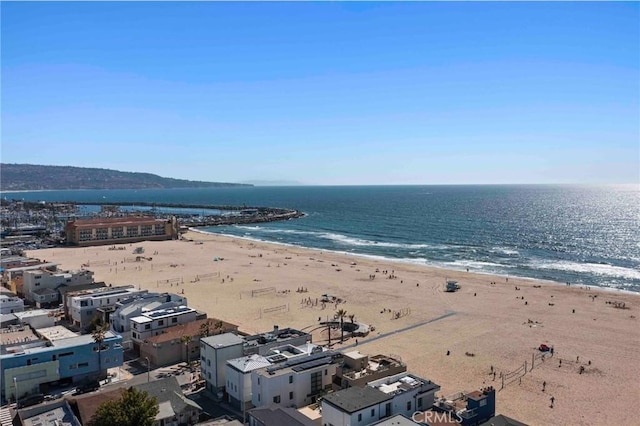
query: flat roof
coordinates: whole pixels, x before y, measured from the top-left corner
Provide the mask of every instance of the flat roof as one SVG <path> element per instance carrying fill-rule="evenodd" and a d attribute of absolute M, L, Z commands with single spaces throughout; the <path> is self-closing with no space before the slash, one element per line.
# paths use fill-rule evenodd
<path fill-rule="evenodd" d="M 125 226 L 129 224 L 136 225 L 153 222 L 156 223 L 165 223 L 168 221 L 164 219 L 158 219 L 148 216 L 128 216 L 124 217 L 106 218 L 84 219 L 78 219 L 69 223 L 69 226 L 82 227 L 91 227 L 104 226 L 121 225 Z"/>
<path fill-rule="evenodd" d="M 41 263 L 33 265 L 21 267 L 9 268 L 5 268 L 6 273 L 7 272 L 18 272 L 36 269 L 46 268 L 52 266 L 56 266 L 59 264 L 51 262 L 47 262 L 49 263 Z"/>
<path fill-rule="evenodd" d="M 240 337 L 233 333 L 225 333 L 217 335 L 207 337 L 200 339 L 201 344 L 203 342 L 209 346 L 213 347 L 215 349 L 242 344 L 244 343 L 244 339 L 240 338 Z"/>
<path fill-rule="evenodd" d="M 36 332 L 41 336 L 46 339 L 53 342 L 53 341 L 75 337 L 80 335 L 70 330 L 65 327 L 59 325 L 50 327 L 36 329 Z"/>
<path fill-rule="evenodd" d="M 345 412 L 349 413 L 353 413 L 374 405 L 393 399 L 393 396 L 385 394 L 377 389 L 367 386 L 362 388 L 358 387 L 353 387 L 329 394 L 324 396 L 323 400 Z"/>
<path fill-rule="evenodd" d="M 24 318 L 36 317 L 41 316 L 49 316 L 49 314 L 55 310 L 36 309 L 36 310 L 27 311 L 19 312 L 14 313 L 18 319 L 22 320 Z"/>

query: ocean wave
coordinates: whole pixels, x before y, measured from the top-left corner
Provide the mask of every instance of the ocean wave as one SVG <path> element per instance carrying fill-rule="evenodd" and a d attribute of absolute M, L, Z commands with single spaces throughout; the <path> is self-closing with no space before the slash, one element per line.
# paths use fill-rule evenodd
<path fill-rule="evenodd" d="M 307 235 L 332 241 L 342 245 L 359 246 L 407 249 L 415 250 L 428 248 L 433 249 L 448 249 L 449 247 L 445 245 L 421 244 L 408 244 L 379 241 L 375 241 L 366 239 L 351 237 L 343 234 L 317 231 L 304 231 L 287 229 L 267 228 L 256 226 L 237 225 L 235 228 L 266 233 L 277 233 L 297 235 Z"/>
<path fill-rule="evenodd" d="M 471 268 L 483 269 L 488 267 L 499 268 L 515 268 L 516 265 L 503 264 L 491 262 L 478 261 L 472 260 L 457 260 L 452 263 L 453 265 Z"/>
<path fill-rule="evenodd" d="M 445 249 L 449 247 L 443 245 L 421 244 L 412 244 L 396 243 L 380 241 L 375 241 L 351 237 L 342 234 L 328 233 L 321 233 L 319 236 L 323 238 L 331 240 L 344 245 L 361 246 L 369 246 L 389 248 L 412 249 L 411 250 L 428 248 L 435 249 Z"/>
<path fill-rule="evenodd" d="M 512 256 L 514 255 L 518 255 L 520 254 L 518 250 L 503 248 L 505 247 L 491 247 L 490 251 L 495 253 L 499 253 Z"/>
<path fill-rule="evenodd" d="M 547 269 L 591 274 L 608 277 L 614 277 L 627 279 L 640 280 L 640 270 L 610 265 L 608 264 L 584 263 L 580 263 L 568 261 L 557 261 L 553 262 L 539 262 L 531 266 L 537 269 Z"/>

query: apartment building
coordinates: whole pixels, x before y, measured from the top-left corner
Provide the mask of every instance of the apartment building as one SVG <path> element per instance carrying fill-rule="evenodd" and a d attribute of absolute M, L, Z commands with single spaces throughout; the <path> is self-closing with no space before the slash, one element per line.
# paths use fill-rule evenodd
<path fill-rule="evenodd" d="M 397 375 L 374 381 L 363 387 L 352 387 L 329 394 L 323 397 L 322 404 L 322 425 L 327 426 L 364 426 L 392 416 L 400 415 L 410 418 L 415 412 L 427 410 L 433 405 L 434 397 L 440 386 L 432 382 L 408 373 L 402 373 Z"/>
<path fill-rule="evenodd" d="M 137 216 L 128 216 L 126 217 L 103 218 L 76 220 L 68 222 L 65 228 L 66 240 L 68 244 L 82 246 L 129 243 L 135 242 L 177 239 L 179 227 L 175 218 L 168 220 Z"/>
<path fill-rule="evenodd" d="M 207 390 L 215 394 L 220 393 L 221 397 L 226 381 L 226 362 L 231 359 L 242 357 L 244 354 L 243 348 L 244 342 L 243 338 L 233 333 L 224 333 L 222 334 L 208 337 L 200 339 L 201 376 L 205 381 L 205 385 Z"/>
<path fill-rule="evenodd" d="M 342 361 L 342 354 L 334 351 L 317 352 L 309 356 L 291 359 L 262 369 L 253 371 L 251 379 L 252 387 L 252 404 L 256 407 L 267 405 L 278 405 L 282 407 L 301 407 L 316 402 L 317 397 L 331 389 L 332 380 L 338 366 Z"/>
<path fill-rule="evenodd" d="M 286 345 L 277 347 L 270 350 L 266 356 L 255 354 L 246 356 L 239 358 L 228 360 L 226 364 L 226 394 L 231 405 L 241 410 L 247 410 L 253 408 L 252 399 L 252 372 L 264 368 L 283 362 L 297 358 L 306 357 L 323 351 L 324 348 L 308 343 L 301 346 Z"/>
<path fill-rule="evenodd" d="M 200 314 L 194 309 L 183 305 L 175 308 L 161 309 L 142 313 L 140 316 L 134 317 L 130 320 L 131 328 L 131 339 L 134 350 L 139 351 L 143 342 L 153 336 L 159 335 L 167 328 L 206 318 L 206 314 Z"/>
<path fill-rule="evenodd" d="M 47 383 L 69 380 L 74 383 L 83 381 L 89 378 L 105 378 L 107 369 L 122 365 L 123 353 L 120 336 L 108 331 L 99 349 L 91 335 L 79 335 L 61 326 L 36 329 L 34 334 L 29 327 L 14 331 L 8 330 L 0 334 L 2 341 L 0 348 L 0 376 L 2 380 L 1 392 L 4 399 L 22 398 L 31 393 L 45 393 Z"/>
<path fill-rule="evenodd" d="M 215 334 L 227 332 L 237 332 L 237 325 L 232 324 L 212 318 L 198 320 L 175 326 L 164 328 L 160 334 L 146 338 L 140 345 L 140 359 L 148 358 L 153 366 L 162 366 L 198 360 L 200 356 L 200 339 Z M 183 336 L 189 336 L 191 340 L 183 342 L 182 340 Z"/>
<path fill-rule="evenodd" d="M 87 270 L 63 271 L 54 268 L 40 268 L 42 269 L 24 271 L 23 276 L 23 291 L 24 297 L 27 301 L 40 303 L 44 307 L 49 307 L 44 305 L 48 303 L 52 305 L 61 303 L 60 302 L 56 289 L 62 286 L 74 287 L 73 286 L 89 284 L 94 282 L 94 272 Z M 41 298 L 44 293 L 54 295 L 56 299 L 45 298 Z M 44 292 L 45 289 L 54 290 L 53 292 Z"/>
<path fill-rule="evenodd" d="M 111 329 L 123 337 L 123 346 L 127 349 L 132 349 L 131 332 L 131 319 L 140 316 L 142 313 L 160 309 L 164 309 L 175 308 L 187 305 L 187 298 L 182 295 L 167 293 L 142 293 L 120 301 L 114 306 L 114 310 L 110 316 Z"/>
<path fill-rule="evenodd" d="M 69 320 L 76 326 L 85 329 L 89 326 L 91 321 L 98 313 L 98 308 L 103 308 L 113 306 L 122 300 L 127 299 L 135 295 L 147 293 L 147 290 L 140 290 L 136 289 L 132 286 L 124 286 L 120 287 L 106 287 L 95 289 L 82 291 L 75 293 L 67 293 L 69 308 Z"/>
<path fill-rule="evenodd" d="M 24 274 L 27 271 L 45 269 L 52 270 L 56 270 L 58 265 L 57 263 L 49 262 L 44 262 L 37 260 L 33 263 L 30 262 L 23 266 L 6 267 L 2 272 L 2 284 L 13 293 L 24 298 L 23 284 Z"/>
<path fill-rule="evenodd" d="M 4 294 L 0 294 L 0 314 L 6 314 L 24 311 L 24 301 L 20 298 L 16 296 L 12 296 Z"/>
<path fill-rule="evenodd" d="M 392 376 L 406 371 L 407 367 L 402 361 L 386 355 L 381 354 L 370 356 L 363 354 L 358 351 L 352 351 L 344 354 L 344 363 L 337 369 L 333 384 L 333 391 L 355 386 L 362 387 L 368 383 L 388 376 Z"/>
<path fill-rule="evenodd" d="M 312 342 L 312 337 L 308 333 L 289 328 L 281 329 L 276 324 L 272 331 L 249 336 L 229 336 L 225 334 L 202 339 L 201 344 L 201 365 L 207 364 L 206 368 L 201 371 L 202 376 L 206 381 L 207 390 L 216 394 L 224 391 L 226 380 L 226 362 L 232 359 L 255 354 L 264 356 L 268 355 L 270 350 L 277 347 L 286 345 L 301 346 Z"/>

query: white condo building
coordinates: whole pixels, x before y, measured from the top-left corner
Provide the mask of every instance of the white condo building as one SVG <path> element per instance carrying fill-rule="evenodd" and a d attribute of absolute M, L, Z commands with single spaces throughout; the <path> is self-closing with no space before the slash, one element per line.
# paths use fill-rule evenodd
<path fill-rule="evenodd" d="M 54 268 L 42 268 L 35 270 L 28 270 L 23 272 L 23 292 L 26 300 L 43 303 L 49 302 L 54 303 L 58 302 L 57 298 L 50 297 L 43 299 L 42 296 L 38 297 L 45 289 L 54 290 L 63 285 L 68 286 L 73 286 L 87 284 L 94 282 L 93 272 L 88 270 L 64 271 L 58 270 Z M 50 292 L 43 292 L 46 294 L 54 294 Z"/>
<path fill-rule="evenodd" d="M 24 301 L 20 298 L 16 296 L 11 296 L 4 294 L 0 294 L 0 314 L 8 314 L 18 312 L 24 312 Z"/>
<path fill-rule="evenodd" d="M 179 306 L 175 308 L 161 309 L 142 313 L 141 315 L 131 319 L 131 338 L 134 348 L 138 351 L 140 346 L 147 338 L 161 334 L 164 329 L 178 325 L 188 323 L 198 319 L 198 314 L 195 309 L 185 306 Z"/>
<path fill-rule="evenodd" d="M 136 289 L 132 286 L 125 286 L 121 287 L 107 287 L 96 289 L 83 291 L 78 294 L 69 297 L 69 315 L 73 324 L 78 327 L 83 328 L 87 328 L 92 320 L 98 313 L 98 308 L 103 308 L 112 307 L 122 300 L 129 298 L 135 295 L 147 293 L 147 290 L 140 290 Z"/>

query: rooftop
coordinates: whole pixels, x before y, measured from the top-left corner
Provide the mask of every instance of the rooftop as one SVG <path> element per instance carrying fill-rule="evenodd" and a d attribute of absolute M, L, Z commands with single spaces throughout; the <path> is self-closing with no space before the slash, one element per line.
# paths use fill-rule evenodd
<path fill-rule="evenodd" d="M 329 351 L 313 353 L 307 356 L 293 358 L 266 368 L 265 372 L 258 372 L 264 375 L 287 374 L 290 372 L 294 372 L 298 373 L 304 371 L 324 365 L 328 365 L 334 363 L 339 359 L 342 359 L 342 354 L 338 352 Z"/>
<path fill-rule="evenodd" d="M 212 318 L 207 319 L 198 320 L 164 329 L 162 333 L 158 335 L 150 337 L 144 341 L 150 343 L 160 343 L 174 340 L 186 335 L 193 336 L 197 336 L 201 333 L 203 325 L 208 323 L 210 333 L 214 333 L 217 331 L 214 326 L 219 320 Z M 222 322 L 223 327 L 220 330 L 238 329 L 236 325 L 226 322 Z"/>
<path fill-rule="evenodd" d="M 44 339 L 48 340 L 52 342 L 58 340 L 70 338 L 79 336 L 79 334 L 73 332 L 65 327 L 61 326 L 52 326 L 54 327 L 49 327 L 37 329 L 36 332 L 38 334 Z"/>
<path fill-rule="evenodd" d="M 407 373 L 402 373 L 397 375 L 373 381 L 368 384 L 368 386 L 376 388 L 386 394 L 395 395 L 407 391 L 418 388 L 423 392 L 434 391 L 440 389 L 440 386 L 432 382 Z"/>
<path fill-rule="evenodd" d="M 249 411 L 249 415 L 253 417 L 263 424 L 271 426 L 271 425 L 284 426 L 316 426 L 319 424 L 292 408 L 284 408 L 276 406 L 271 407 L 265 407 L 255 408 Z"/>
<path fill-rule="evenodd" d="M 500 414 L 492 418 L 485 422 L 480 424 L 480 426 L 529 426 L 526 424 L 518 421 L 509 417 Z"/>
<path fill-rule="evenodd" d="M 362 388 L 353 387 L 338 391 L 324 396 L 323 403 L 326 402 L 334 406 L 347 413 L 353 413 L 374 405 L 376 405 L 392 399 L 393 397 L 370 386 L 366 386 Z"/>
<path fill-rule="evenodd" d="M 27 311 L 22 312 L 18 312 L 14 313 L 19 320 L 22 321 L 25 319 L 43 316 L 50 316 L 50 314 L 56 310 L 39 309 Z"/>
<path fill-rule="evenodd" d="M 275 325 L 272 331 L 261 333 L 254 335 L 245 337 L 245 347 L 259 347 L 259 346 L 274 342 L 280 342 L 284 343 L 289 340 L 303 336 L 308 336 L 310 341 L 312 337 L 308 333 L 290 328 L 280 329 Z"/>
<path fill-rule="evenodd" d="M 257 354 L 253 354 L 255 355 L 246 356 L 239 358 L 228 360 L 226 364 L 243 373 L 252 371 L 257 369 L 266 367 L 271 365 L 271 362 L 266 358 Z"/>
<path fill-rule="evenodd" d="M 390 417 L 371 424 L 371 426 L 413 426 L 421 424 L 417 423 L 401 414 L 399 414 L 394 416 Z M 430 426 L 434 426 L 434 425 L 430 423 Z"/>
<path fill-rule="evenodd" d="M 243 344 L 244 341 L 245 340 L 233 333 L 225 333 L 217 335 L 208 337 L 201 339 L 201 343 L 203 343 L 216 349 L 232 346 L 240 344 Z"/>
<path fill-rule="evenodd" d="M 104 226 L 108 227 L 115 224 L 120 225 L 138 225 L 144 223 L 165 223 L 166 221 L 162 219 L 156 219 L 152 217 L 138 216 L 129 216 L 125 217 L 106 218 L 84 219 L 78 219 L 69 223 L 69 225 L 77 227 L 91 227 Z"/>
<path fill-rule="evenodd" d="M 20 410 L 20 418 L 23 426 L 80 426 L 80 423 L 73 413 L 67 401 L 57 401 L 54 403 L 37 407 Z"/>

